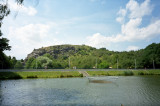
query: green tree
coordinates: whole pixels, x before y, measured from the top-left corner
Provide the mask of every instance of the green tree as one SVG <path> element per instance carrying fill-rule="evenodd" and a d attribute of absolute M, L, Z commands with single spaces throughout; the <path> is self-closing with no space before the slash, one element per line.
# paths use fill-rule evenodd
<path fill-rule="evenodd" d="M 0 31 L 0 52 L 3 52 L 5 50 L 10 50 L 11 49 L 11 45 L 10 47 L 8 43 L 10 42 L 9 41 L 7 38 L 3 38 L 2 35 L 1 29 Z"/>
<path fill-rule="evenodd" d="M 37 61 L 41 64 L 42 68 L 52 68 L 53 64 L 52 65 L 52 60 L 47 57 L 41 56 L 37 58 Z"/>
<path fill-rule="evenodd" d="M 53 60 L 52 66 L 53 64 L 52 68 L 57 69 L 62 69 L 64 67 L 58 62 L 54 62 Z"/>
<path fill-rule="evenodd" d="M 33 68 L 32 65 L 34 62 L 35 58 L 32 57 L 28 59 L 25 65 L 26 66 L 24 67 L 28 69 Z"/>
<path fill-rule="evenodd" d="M 0 52 L 0 69 L 6 69 L 11 67 L 12 66 L 8 57 L 2 52 Z"/>
<path fill-rule="evenodd" d="M 16 63 L 17 63 L 16 57 L 14 57 L 10 60 L 11 66 L 11 68 L 14 68 Z"/>
<path fill-rule="evenodd" d="M 98 64 L 98 68 L 102 69 L 106 69 L 109 68 L 109 64 L 108 64 L 105 62 L 100 62 L 102 63 Z"/>
<path fill-rule="evenodd" d="M 12 47 L 8 45 L 9 41 L 7 38 L 3 38 L 2 35 L 3 35 L 1 31 L 2 21 L 4 18 L 5 17 L 9 15 L 10 11 L 10 9 L 8 7 L 8 0 L 3 0 L 5 1 L 2 0 L 0 4 L 0 67 L 3 68 L 10 68 L 11 67 L 9 59 L 3 52 L 6 50 L 10 50 L 11 48 Z M 22 4 L 23 0 L 16 0 L 17 4 Z"/>
<path fill-rule="evenodd" d="M 53 60 L 53 56 L 52 56 L 48 53 L 47 53 L 42 56 L 47 57 L 50 59 Z"/>
<path fill-rule="evenodd" d="M 17 61 L 14 68 L 17 69 L 22 69 L 23 68 L 23 64 L 19 61 Z"/>

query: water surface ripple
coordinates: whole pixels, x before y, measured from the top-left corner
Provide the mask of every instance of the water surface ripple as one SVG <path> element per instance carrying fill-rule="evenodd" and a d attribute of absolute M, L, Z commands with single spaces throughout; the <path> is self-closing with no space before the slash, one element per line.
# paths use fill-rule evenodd
<path fill-rule="evenodd" d="M 115 106 L 119 106 L 122 104 L 125 106 L 141 106 L 143 105 L 148 106 L 152 106 L 150 105 L 156 106 L 160 105 L 160 86 L 159 81 L 160 83 L 160 77 L 158 76 L 130 76 L 126 77 L 122 76 L 115 80 L 111 83 L 89 83 L 88 79 L 86 78 L 73 78 L 51 79 L 32 79 L 10 80 L 1 80 L 0 83 L 0 106 L 54 106 L 52 105 L 61 106 L 96 106 L 111 105 Z M 105 78 L 104 76 L 102 79 Z"/>

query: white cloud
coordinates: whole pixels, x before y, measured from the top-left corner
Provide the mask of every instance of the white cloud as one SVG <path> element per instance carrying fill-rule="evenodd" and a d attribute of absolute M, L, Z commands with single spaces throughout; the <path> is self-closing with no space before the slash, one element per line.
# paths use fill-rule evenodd
<path fill-rule="evenodd" d="M 58 30 L 57 32 L 56 30 L 55 34 L 59 34 Z"/>
<path fill-rule="evenodd" d="M 99 33 L 97 33 L 92 36 L 87 37 L 87 45 L 89 45 L 95 47 L 104 47 L 102 46 L 107 45 L 110 43 L 108 42 L 109 40 L 110 39 L 104 36 Z"/>
<path fill-rule="evenodd" d="M 135 51 L 139 49 L 139 47 L 135 46 L 128 46 L 127 51 L 135 50 L 133 51 Z"/>
<path fill-rule="evenodd" d="M 131 42 L 135 42 L 139 40 L 149 40 L 155 37 L 159 34 L 160 34 L 160 20 L 156 19 L 158 20 L 153 21 L 148 25 L 141 28 L 140 27 L 141 23 L 142 25 L 143 16 L 148 15 L 150 15 L 153 9 L 151 5 L 150 4 L 150 0 L 146 0 L 142 3 L 140 4 L 134 0 L 130 0 L 126 5 L 126 8 L 124 9 L 121 8 L 118 13 L 119 16 L 115 20 L 121 23 L 121 31 L 119 34 L 110 36 L 105 36 L 98 33 L 91 35 L 93 36 L 87 37 L 88 42 L 86 43 L 88 44 L 95 47 L 106 47 L 111 43 L 124 42 L 126 41 Z M 127 14 L 129 15 L 129 21 L 125 23 L 124 24 L 124 19 Z"/>
<path fill-rule="evenodd" d="M 37 24 L 31 24 L 18 28 L 12 28 L 11 26 L 9 36 L 12 37 L 13 35 L 14 34 L 15 34 L 14 37 L 22 41 L 23 42 L 29 42 L 33 44 L 34 44 L 43 40 L 43 38 L 47 36 L 47 32 L 48 32 L 50 27 L 49 25 Z"/>
<path fill-rule="evenodd" d="M 130 14 L 129 13 L 129 18 L 141 18 L 146 15 L 150 15 L 153 9 L 153 8 L 150 4 L 150 0 L 145 0 L 143 3 L 139 4 L 138 3 L 138 2 L 134 0 L 130 0 L 127 4 L 126 6 L 126 10 L 129 10 Z"/>
<path fill-rule="evenodd" d="M 24 26 L 15 28 L 11 27 L 10 27 L 8 36 L 7 38 L 11 39 L 10 44 L 13 48 L 12 47 L 12 51 L 8 52 L 7 54 L 18 57 L 18 59 L 19 59 L 23 57 L 24 59 L 27 55 L 28 54 L 32 52 L 34 48 L 39 48 L 43 46 L 44 47 L 54 45 L 60 44 L 64 43 L 62 42 L 57 39 L 52 35 L 50 34 L 50 30 L 52 26 L 49 24 L 29 24 Z"/>
<path fill-rule="evenodd" d="M 27 7 L 23 5 L 18 5 L 15 1 L 11 0 L 8 1 L 9 6 L 12 11 L 16 11 L 19 12 L 24 13 L 31 16 L 35 15 L 37 12 L 38 11 L 34 8 L 30 6 L 28 7 Z"/>
<path fill-rule="evenodd" d="M 126 14 L 126 10 L 121 8 L 118 13 L 118 15 L 125 16 Z"/>
<path fill-rule="evenodd" d="M 126 12 L 126 10 L 121 8 L 117 14 L 120 16 L 116 18 L 116 21 L 122 24 L 123 22 L 124 24 L 124 19 L 126 15 L 127 10 Z"/>
<path fill-rule="evenodd" d="M 126 38 L 127 41 L 131 41 L 144 40 L 149 40 L 155 37 L 159 34 L 160 34 L 160 20 L 155 21 L 155 22 L 150 24 L 150 25 L 147 26 L 142 28 L 138 28 L 139 24 L 140 26 L 141 20 L 142 19 L 137 19 L 133 20 L 129 20 L 134 22 L 128 22 L 126 25 L 122 26 L 122 33 Z"/>
<path fill-rule="evenodd" d="M 122 41 L 124 41 L 124 40 L 120 38 L 124 37 L 120 34 L 119 34 L 116 36 L 112 35 L 114 36 L 106 36 L 99 34 L 101 33 L 97 33 L 95 34 L 91 35 L 93 36 L 89 36 L 88 35 L 86 44 L 91 46 L 101 48 L 99 47 L 104 47 L 109 46 L 111 42 L 114 43 Z"/>
<path fill-rule="evenodd" d="M 117 16 L 116 21 L 122 24 L 123 22 L 124 24 L 124 18 L 122 17 L 118 17 Z"/>
<path fill-rule="evenodd" d="M 154 6 L 150 5 L 150 0 L 146 0 L 142 3 L 140 5 L 137 1 L 133 0 L 131 0 L 126 4 L 126 8 L 125 9 L 121 8 L 120 9 L 117 14 L 119 15 L 116 19 L 116 21 L 122 24 L 124 23 L 125 17 L 127 14 L 128 12 L 128 18 L 130 19 L 141 18 L 146 15 L 150 15 L 153 9 L 153 7 Z"/>

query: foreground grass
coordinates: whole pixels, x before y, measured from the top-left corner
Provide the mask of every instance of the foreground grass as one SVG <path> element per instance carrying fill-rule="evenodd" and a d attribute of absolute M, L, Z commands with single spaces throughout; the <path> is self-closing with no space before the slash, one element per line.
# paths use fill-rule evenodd
<path fill-rule="evenodd" d="M 76 71 L 34 71 L 36 72 L 30 71 L 24 71 L 20 72 L 20 71 L 18 72 L 0 72 L 0 79 L 19 79 L 34 78 L 60 78 L 75 77 L 83 77 L 83 75 Z"/>
<path fill-rule="evenodd" d="M 160 75 L 160 70 L 123 70 L 125 71 L 121 70 L 123 71 L 88 71 L 86 72 L 92 76 L 102 76 L 100 75 L 109 76 L 125 76 L 140 75 Z"/>

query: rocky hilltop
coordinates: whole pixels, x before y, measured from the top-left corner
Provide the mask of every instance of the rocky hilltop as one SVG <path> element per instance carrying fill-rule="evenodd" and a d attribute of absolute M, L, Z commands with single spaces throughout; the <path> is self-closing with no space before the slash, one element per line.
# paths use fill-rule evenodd
<path fill-rule="evenodd" d="M 35 49 L 31 52 L 33 53 L 28 54 L 27 58 L 24 60 L 27 60 L 32 57 L 37 58 L 35 57 L 42 56 L 47 53 L 51 55 L 51 57 L 52 55 L 54 59 L 57 59 L 58 57 L 63 55 L 64 56 L 68 56 L 73 55 L 77 53 L 83 51 L 88 51 L 97 49 L 86 45 L 71 45 L 65 44 L 67 45 L 58 45 L 46 47 L 44 47 L 37 49 Z"/>

